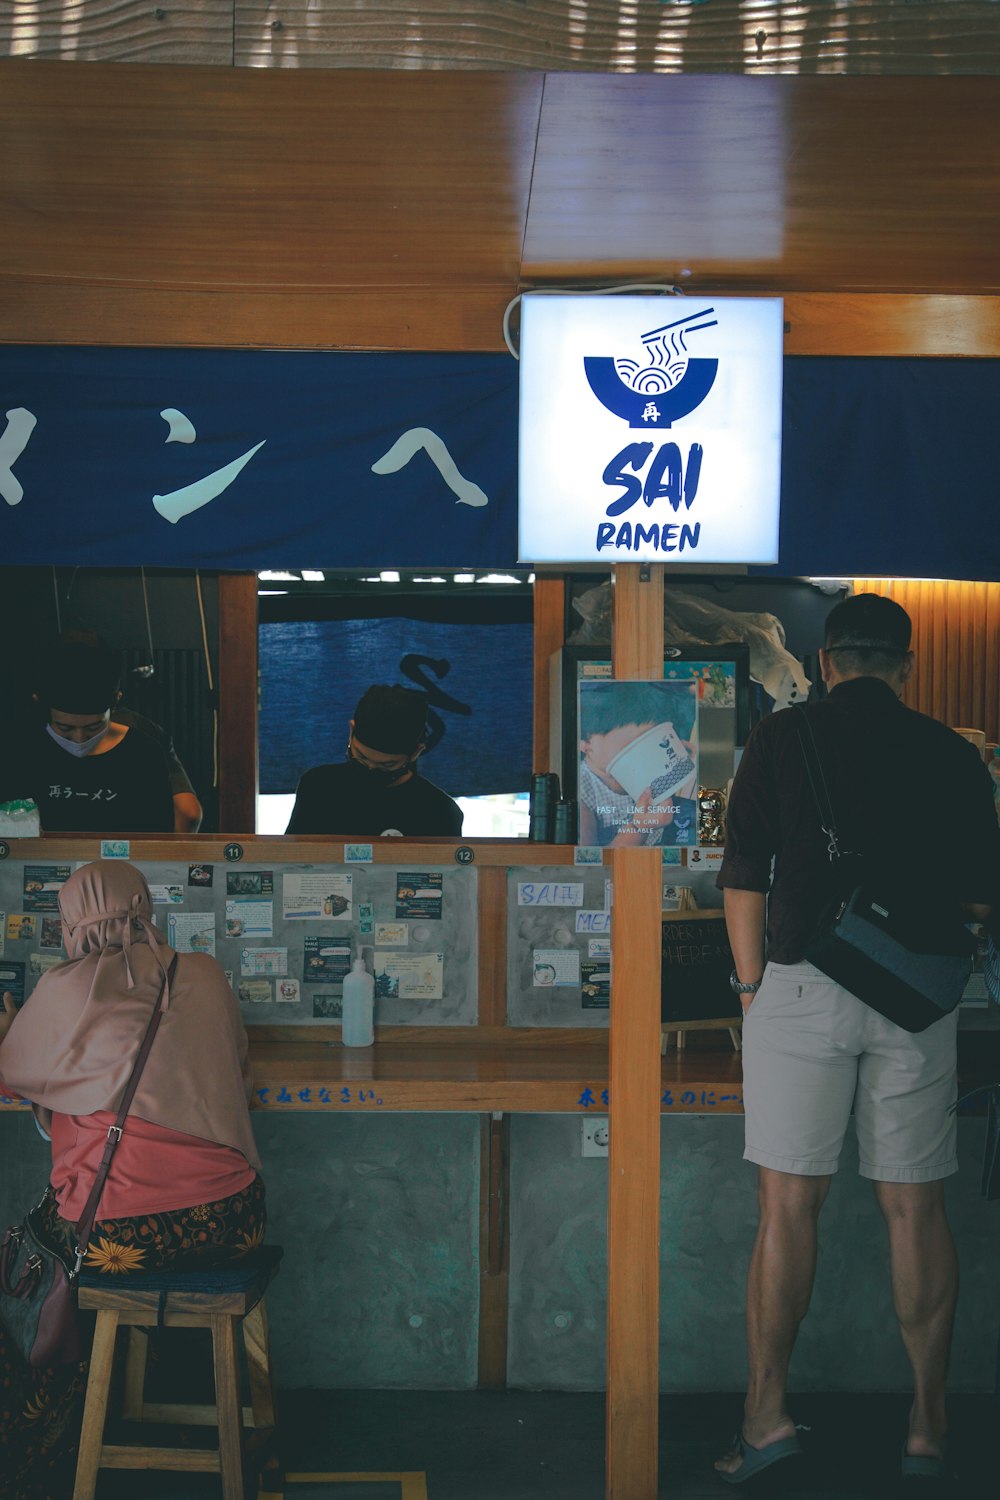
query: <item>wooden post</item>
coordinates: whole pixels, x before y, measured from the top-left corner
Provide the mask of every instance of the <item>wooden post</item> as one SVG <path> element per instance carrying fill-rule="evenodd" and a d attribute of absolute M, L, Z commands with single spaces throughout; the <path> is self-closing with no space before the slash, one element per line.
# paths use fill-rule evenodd
<path fill-rule="evenodd" d="M 656 1500 L 658 1486 L 660 1081 L 660 931 L 663 857 L 659 848 L 626 848 L 612 851 L 611 869 L 613 884 L 609 1079 L 610 1105 L 606 1440 L 606 1500 Z M 663 671 L 663 568 L 628 564 L 614 569 L 613 658 L 615 678 L 658 679 Z"/>
<path fill-rule="evenodd" d="M 563 577 L 536 575 L 533 596 L 534 632 L 533 770 L 537 772 L 554 771 L 561 774 L 561 764 L 550 765 L 550 730 L 549 659 L 552 653 L 562 647 L 565 637 L 565 583 Z"/>
<path fill-rule="evenodd" d="M 256 826 L 256 801 L 258 785 L 257 706 L 258 697 L 257 582 L 256 573 L 221 573 L 218 586 L 219 640 L 218 699 L 219 831 L 223 833 L 254 833 Z"/>

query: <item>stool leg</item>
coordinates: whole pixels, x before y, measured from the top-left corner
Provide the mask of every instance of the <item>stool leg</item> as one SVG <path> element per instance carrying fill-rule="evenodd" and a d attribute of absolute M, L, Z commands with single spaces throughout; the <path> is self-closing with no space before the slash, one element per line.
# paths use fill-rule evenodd
<path fill-rule="evenodd" d="M 73 1496 L 73 1500 L 93 1500 L 100 1461 L 118 1322 L 118 1312 L 103 1309 L 98 1312 L 90 1364 Z"/>
<path fill-rule="evenodd" d="M 144 1386 L 148 1348 L 148 1333 L 146 1329 L 136 1325 L 128 1327 L 128 1340 L 125 1373 L 122 1413 L 125 1419 L 141 1422 L 143 1413 Z"/>
<path fill-rule="evenodd" d="M 223 1500 L 246 1500 L 243 1476 L 242 1408 L 240 1396 L 236 1327 L 237 1319 L 230 1315 L 212 1314 L 211 1320 L 217 1415 L 218 1419 L 220 1464 Z"/>
<path fill-rule="evenodd" d="M 268 1326 L 263 1298 L 248 1314 L 243 1323 L 244 1339 L 250 1386 L 254 1428 L 273 1427 L 275 1423 L 275 1412 L 273 1382 L 270 1359 Z"/>

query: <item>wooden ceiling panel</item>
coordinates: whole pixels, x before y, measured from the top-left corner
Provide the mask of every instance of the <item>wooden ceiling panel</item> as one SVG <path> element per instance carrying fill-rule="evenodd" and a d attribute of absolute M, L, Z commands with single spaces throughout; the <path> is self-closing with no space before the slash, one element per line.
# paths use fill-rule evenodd
<path fill-rule="evenodd" d="M 5 273 L 159 286 L 427 287 L 516 281 L 542 80 L 534 75 L 281 72 L 13 63 L 0 66 L 5 147 L 0 166 L 5 222 Z"/>
<path fill-rule="evenodd" d="M 4 241 L 0 267 L 0 339 L 10 341 L 499 349 L 501 309 L 521 285 L 667 279 L 694 290 L 782 292 L 796 352 L 996 352 L 1000 282 L 1000 79 L 317 71 L 64 64 L 0 60 L 0 180 Z M 825 300 L 857 293 L 844 317 Z"/>
<path fill-rule="evenodd" d="M 730 76 L 547 75 L 522 270 L 526 281 L 553 280 L 584 274 L 618 279 L 656 275 L 751 288 L 791 290 L 934 290 L 994 292 L 1000 284 L 1000 80 L 992 78 L 745 78 Z"/>

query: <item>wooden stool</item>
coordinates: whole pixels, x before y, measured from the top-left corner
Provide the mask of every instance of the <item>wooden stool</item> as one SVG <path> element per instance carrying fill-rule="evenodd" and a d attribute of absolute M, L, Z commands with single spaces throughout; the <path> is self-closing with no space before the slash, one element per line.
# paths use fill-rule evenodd
<path fill-rule="evenodd" d="M 244 1459 L 268 1441 L 275 1428 L 274 1395 L 263 1294 L 278 1268 L 283 1251 L 280 1246 L 264 1246 L 240 1265 L 212 1270 L 190 1269 L 133 1274 L 112 1281 L 109 1276 L 83 1272 L 79 1282 L 79 1306 L 97 1311 L 73 1500 L 93 1500 L 99 1468 L 128 1468 L 218 1472 L 221 1476 L 223 1500 L 245 1500 Z M 147 1329 L 158 1326 L 210 1329 L 212 1338 L 216 1404 L 145 1403 L 144 1399 Z M 104 1443 L 104 1436 L 118 1327 L 128 1326 L 129 1336 L 122 1417 L 135 1421 L 218 1426 L 218 1449 Z M 238 1330 L 242 1325 L 252 1405 L 244 1410 L 241 1403 Z M 245 1446 L 243 1423 L 256 1429 Z"/>

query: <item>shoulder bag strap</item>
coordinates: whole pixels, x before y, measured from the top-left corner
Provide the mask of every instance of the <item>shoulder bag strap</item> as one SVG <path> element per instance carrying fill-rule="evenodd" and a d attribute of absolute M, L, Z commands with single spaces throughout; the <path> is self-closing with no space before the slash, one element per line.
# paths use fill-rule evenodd
<path fill-rule="evenodd" d="M 87 1250 L 101 1196 L 116 1148 L 121 1139 L 125 1121 L 137 1088 L 163 1014 L 161 1003 L 167 983 L 173 979 L 177 961 L 176 953 L 161 984 L 153 1011 L 121 1099 L 115 1122 L 108 1130 L 105 1148 L 93 1187 L 77 1225 L 77 1243 L 74 1266 L 69 1274 L 72 1280 L 78 1274 Z"/>
<path fill-rule="evenodd" d="M 809 718 L 802 705 L 796 705 L 791 709 L 796 715 L 796 725 L 804 759 L 807 776 L 816 806 L 821 828 L 828 840 L 827 851 L 831 863 L 839 860 L 842 856 L 832 805 L 813 730 Z"/>

